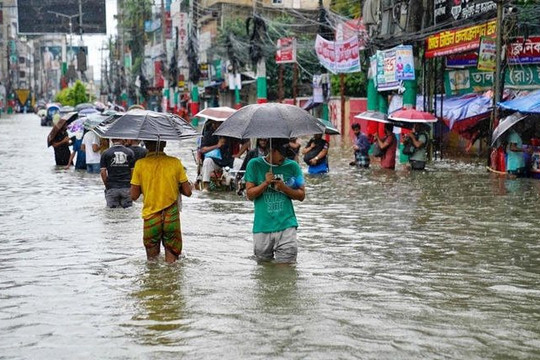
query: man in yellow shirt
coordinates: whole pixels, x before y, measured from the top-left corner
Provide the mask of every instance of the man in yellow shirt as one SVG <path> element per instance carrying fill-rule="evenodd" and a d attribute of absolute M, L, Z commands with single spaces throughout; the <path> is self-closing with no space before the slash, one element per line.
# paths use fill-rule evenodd
<path fill-rule="evenodd" d="M 192 192 L 184 167 L 179 159 L 167 155 L 163 152 L 166 142 L 144 141 L 148 152 L 147 156 L 137 161 L 134 168 L 131 183 L 131 197 L 135 202 L 142 193 L 144 197 L 142 215 L 144 220 L 143 241 L 149 261 L 155 259 L 159 256 L 161 243 L 163 243 L 165 250 L 165 262 L 172 263 L 177 260 L 182 250 L 182 239 L 178 203 L 178 199 L 182 194 L 189 197 Z"/>

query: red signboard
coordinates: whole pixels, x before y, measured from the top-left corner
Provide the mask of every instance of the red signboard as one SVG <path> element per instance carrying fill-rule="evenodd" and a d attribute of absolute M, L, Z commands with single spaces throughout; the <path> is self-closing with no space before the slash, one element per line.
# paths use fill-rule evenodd
<path fill-rule="evenodd" d="M 427 38 L 426 43 L 426 50 L 425 57 L 430 58 L 465 52 L 479 48 L 480 44 L 480 38 L 483 36 L 492 37 L 496 37 L 496 20 L 491 20 L 489 22 L 473 26 L 453 30 L 443 31 Z"/>
<path fill-rule="evenodd" d="M 276 53 L 275 58 L 277 64 L 290 63 L 296 63 L 296 39 L 291 37 L 286 38 L 282 38 L 278 39 L 277 44 L 277 49 Z"/>
<path fill-rule="evenodd" d="M 508 61 L 509 64 L 536 64 L 540 63 L 540 36 L 532 36 L 525 39 L 522 37 L 514 39 L 511 44 L 507 47 Z"/>

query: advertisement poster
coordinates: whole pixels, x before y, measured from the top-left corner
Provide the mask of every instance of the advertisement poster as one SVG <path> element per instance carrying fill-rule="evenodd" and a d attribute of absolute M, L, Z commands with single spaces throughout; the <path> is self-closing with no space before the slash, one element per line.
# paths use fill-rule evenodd
<path fill-rule="evenodd" d="M 358 37 L 356 36 L 343 41 L 330 41 L 325 39 L 319 35 L 317 35 L 315 46 L 316 53 L 320 63 L 327 69 L 334 74 L 339 73 L 349 73 L 358 72 L 361 70 L 360 65 L 359 50 Z"/>
<path fill-rule="evenodd" d="M 377 88 L 378 91 L 385 91 L 397 89 L 399 88 L 400 84 L 399 80 L 397 79 L 396 64 L 396 54 L 395 49 L 391 49 L 384 51 L 377 51 L 376 55 L 377 57 L 377 74 L 376 78 Z"/>
<path fill-rule="evenodd" d="M 378 91 L 385 91 L 398 89 L 400 86 L 400 82 L 404 80 L 415 80 L 414 61 L 412 46 L 408 45 L 406 46 L 400 46 L 384 51 L 377 51 L 376 58 L 377 59 L 376 82 Z"/>
<path fill-rule="evenodd" d="M 478 58 L 478 64 L 477 66 L 478 70 L 483 71 L 494 72 L 496 68 L 496 43 L 495 39 L 487 37 L 482 37 L 480 43 L 479 53 Z"/>
<path fill-rule="evenodd" d="M 411 45 L 406 45 L 404 46 L 399 46 L 395 48 L 396 54 L 396 76 L 398 80 L 414 80 L 415 78 L 414 64 L 413 49 Z"/>
<path fill-rule="evenodd" d="M 276 64 L 295 63 L 296 61 L 296 39 L 291 37 L 281 38 L 277 40 L 277 49 L 275 57 Z"/>
<path fill-rule="evenodd" d="M 43 68 L 48 71 L 49 70 L 60 70 L 60 65 L 62 61 L 62 50 L 61 46 L 41 46 L 41 51 L 43 62 Z"/>

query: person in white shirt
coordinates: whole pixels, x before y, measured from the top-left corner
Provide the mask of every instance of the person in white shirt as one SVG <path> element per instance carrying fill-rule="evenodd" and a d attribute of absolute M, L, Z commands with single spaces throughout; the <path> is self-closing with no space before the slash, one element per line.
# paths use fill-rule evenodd
<path fill-rule="evenodd" d="M 87 173 L 100 173 L 100 165 L 101 155 L 99 151 L 100 149 L 100 141 L 98 137 L 95 133 L 91 131 L 87 131 L 84 136 L 82 141 L 81 150 L 85 152 L 86 157 Z"/>

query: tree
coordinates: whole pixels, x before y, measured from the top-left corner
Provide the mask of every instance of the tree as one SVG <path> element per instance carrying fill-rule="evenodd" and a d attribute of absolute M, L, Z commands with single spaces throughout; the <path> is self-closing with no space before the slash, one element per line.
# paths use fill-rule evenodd
<path fill-rule="evenodd" d="M 88 102 L 89 98 L 87 94 L 86 87 L 80 80 L 77 80 L 73 86 L 64 89 L 57 94 L 54 101 L 60 102 L 64 106 L 74 106 L 78 104 Z"/>

